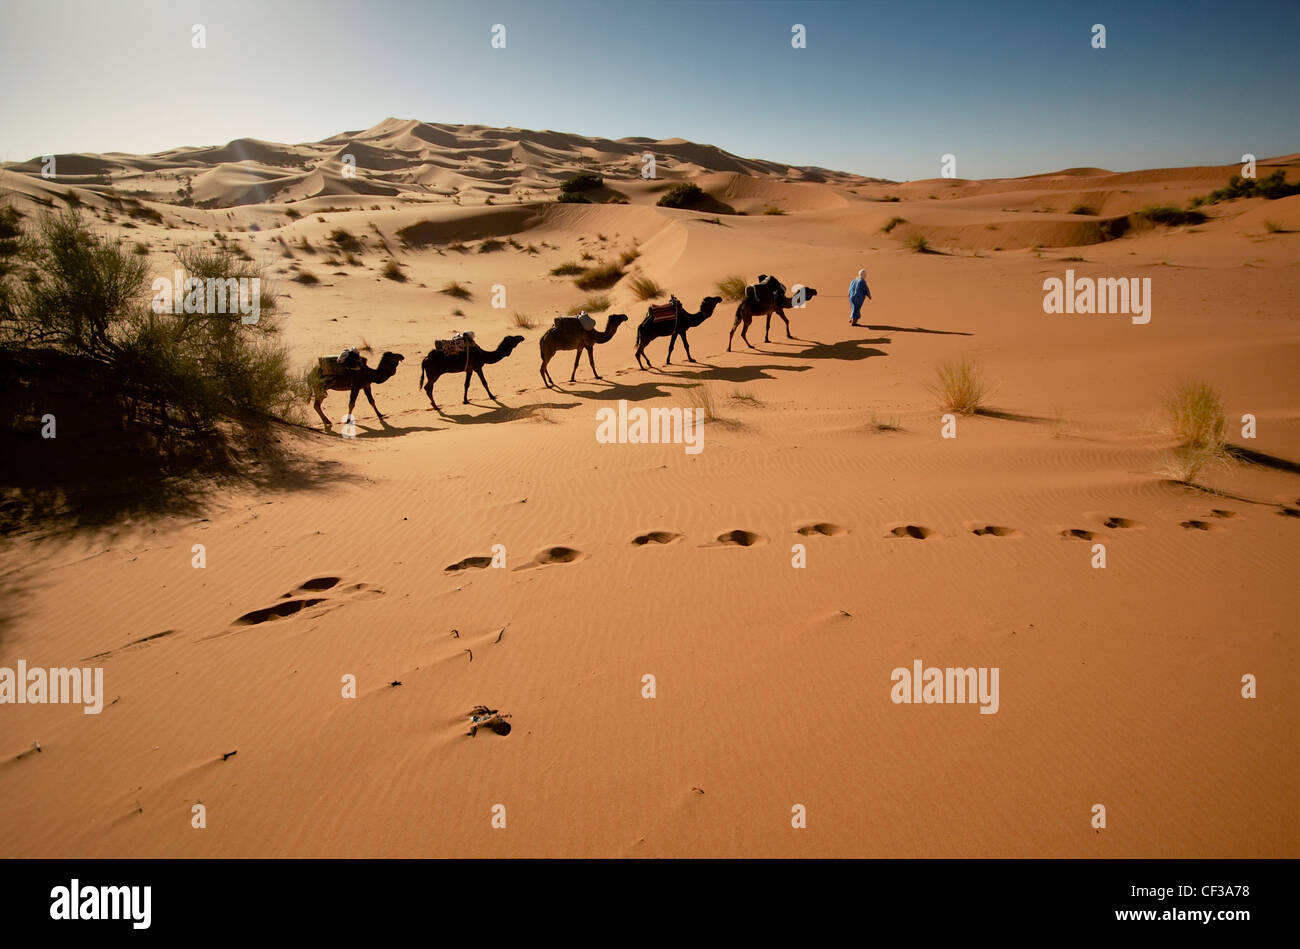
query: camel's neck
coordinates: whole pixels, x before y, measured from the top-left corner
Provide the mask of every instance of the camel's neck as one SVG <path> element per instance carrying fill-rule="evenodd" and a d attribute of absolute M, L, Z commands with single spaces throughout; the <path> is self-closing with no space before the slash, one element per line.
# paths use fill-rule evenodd
<path fill-rule="evenodd" d="M 482 359 L 483 364 L 494 364 L 504 358 L 509 354 L 509 350 L 499 346 L 496 350 L 489 352 L 484 352 Z"/>

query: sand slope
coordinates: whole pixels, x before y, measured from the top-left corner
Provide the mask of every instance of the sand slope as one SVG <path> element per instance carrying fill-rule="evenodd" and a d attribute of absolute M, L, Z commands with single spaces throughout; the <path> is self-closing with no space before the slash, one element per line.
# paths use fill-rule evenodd
<path fill-rule="evenodd" d="M 1220 188 L 1235 167 L 1115 173 L 1089 167 L 1010 181 L 886 183 L 741 159 L 704 146 L 390 121 L 312 145 L 240 142 L 149 157 L 167 168 L 155 179 L 131 156 L 86 156 L 67 173 L 94 176 L 103 162 L 171 201 L 181 171 L 216 207 L 183 207 L 137 195 L 163 222 L 140 217 L 125 177 L 104 186 L 12 165 L 4 181 L 25 211 L 74 189 L 102 225 L 148 243 L 151 268 L 169 273 L 172 247 L 221 232 L 278 273 L 297 363 L 360 341 L 407 356 L 396 377 L 374 391 L 387 425 L 361 401 L 356 439 L 306 426 L 284 436 L 334 476 L 269 492 L 223 487 L 204 507 L 97 532 L 35 532 L 8 539 L 0 557 L 8 622 L 0 627 L 0 665 L 103 665 L 107 702 L 98 717 L 64 705 L 0 707 L 0 854 L 246 856 L 1298 856 L 1300 476 L 1300 390 L 1294 370 L 1300 351 L 1300 198 L 1213 205 L 1207 224 L 1099 236 L 1099 221 Z M 694 308 L 722 277 L 765 273 L 820 290 L 764 343 L 761 320 L 726 353 L 734 302 L 689 334 L 695 363 L 642 372 L 631 356 L 644 307 L 630 280 L 647 276 Z M 1224 392 L 1231 440 L 1275 461 L 1210 472 L 1211 494 L 1163 479 L 1160 393 L 1182 378 L 1209 379 Z M 552 318 L 589 296 L 550 270 L 566 262 L 612 260 L 636 247 L 627 275 L 603 293 L 631 321 L 595 353 L 603 383 L 561 352 L 550 367 L 560 389 L 541 387 L 536 342 Z M 702 383 L 717 406 L 699 455 L 675 445 L 598 444 L 598 408 L 684 406 Z M 437 338 L 469 327 L 490 347 L 510 332 L 526 341 L 486 374 L 499 403 L 445 375 L 434 412 L 416 386 L 420 358 Z M 1044 315 L 1042 281 L 1069 268 L 1079 275 L 1151 278 L 1153 317 Z M 1000 707 L 893 704 L 890 673 L 915 661 L 1000 669 Z M 977 355 L 997 384 L 990 416 L 962 418 L 947 440 L 927 385 L 940 361 Z M 735 213 L 655 208 L 663 184 L 633 178 L 635 155 L 648 147 Z M 579 157 L 630 176 L 606 183 L 630 204 L 558 205 L 538 193 L 580 169 Z M 861 328 L 847 326 L 846 284 L 865 265 L 873 291 Z M 511 714 L 512 733 L 465 735 L 477 704 Z M 332 170 L 341 148 L 357 149 L 359 180 Z M 361 240 L 352 265 L 330 236 L 339 227 Z M 1242 413 L 1259 419 L 1255 441 L 1239 438 Z M 379 275 L 387 259 L 402 264 L 403 284 Z M 1258 699 L 1240 697 L 1244 674 L 1258 677 Z M 207 806 L 207 829 L 191 828 L 194 804 Z M 1094 804 L 1107 806 L 1107 829 L 1090 826 Z M 793 805 L 807 807 L 807 829 L 791 828 Z M 468 300 L 438 292 L 451 280 L 471 291 Z M 1093 569 L 1093 543 L 1106 545 L 1107 568 Z M 490 826 L 495 804 L 506 805 L 507 829 Z M 332 393 L 325 410 L 340 419 L 346 397 Z M 206 546 L 207 567 L 191 567 L 193 544 Z M 357 698 L 342 698 L 343 676 L 356 676 Z M 916 234 L 942 253 L 910 252 Z M 503 548 L 505 569 L 481 566 Z M 647 348 L 661 368 L 667 343 Z"/>

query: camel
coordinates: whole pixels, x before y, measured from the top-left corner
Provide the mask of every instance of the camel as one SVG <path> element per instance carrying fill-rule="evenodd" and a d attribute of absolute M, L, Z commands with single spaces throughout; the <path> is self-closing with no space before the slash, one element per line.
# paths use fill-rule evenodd
<path fill-rule="evenodd" d="M 378 409 L 372 394 L 371 385 L 384 383 L 394 375 L 404 356 L 393 352 L 384 352 L 377 367 L 368 366 L 363 357 L 361 367 L 356 369 L 343 369 L 338 367 L 338 356 L 321 357 L 317 365 L 308 373 L 307 382 L 314 400 L 314 407 L 327 429 L 333 428 L 331 422 L 320 407 L 328 391 L 350 391 L 348 417 L 352 416 L 359 391 L 364 393 L 379 419 L 385 418 Z"/>
<path fill-rule="evenodd" d="M 479 347 L 476 343 L 470 342 L 466 350 L 456 353 L 444 353 L 435 347 L 422 360 L 419 388 L 424 390 L 433 408 L 439 409 L 433 397 L 433 385 L 437 378 L 445 373 L 464 370 L 465 374 L 464 395 L 464 404 L 469 404 L 468 391 L 472 374 L 476 372 L 490 400 L 495 400 L 483 374 L 483 366 L 497 363 L 509 355 L 524 340 L 524 336 L 510 335 L 505 337 L 495 350 L 488 352 Z"/>
<path fill-rule="evenodd" d="M 671 315 L 666 318 L 656 318 L 656 310 L 663 311 L 666 307 L 652 307 L 638 327 L 637 334 L 637 347 L 635 353 L 639 368 L 654 368 L 644 353 L 646 346 L 651 340 L 672 334 L 665 364 L 670 364 L 672 351 L 678 336 L 682 339 L 688 362 L 695 362 L 690 352 L 686 331 L 697 326 L 713 315 L 716 306 L 722 302 L 722 297 L 707 296 L 702 299 L 698 313 L 689 313 L 676 298 L 672 296 L 670 306 L 675 307 L 675 316 Z M 641 366 L 643 359 L 646 367 Z"/>
<path fill-rule="evenodd" d="M 749 348 L 754 348 L 747 338 L 747 332 L 753 318 L 757 316 L 766 316 L 765 342 L 769 342 L 771 318 L 774 313 L 783 320 L 788 338 L 793 340 L 784 308 L 793 308 L 797 305 L 785 292 L 784 288 L 778 283 L 769 289 L 762 283 L 746 288 L 746 295 L 738 305 L 733 325 L 729 334 L 727 351 L 731 351 L 732 340 L 736 330 L 743 322 L 743 327 L 741 331 L 742 339 Z M 817 291 L 809 286 L 802 290 L 805 301 L 810 300 L 817 295 Z"/>
<path fill-rule="evenodd" d="M 575 350 L 575 361 L 570 381 L 574 383 L 581 355 L 585 349 L 595 379 L 601 379 L 594 365 L 593 351 L 594 345 L 608 342 L 622 323 L 629 318 L 624 314 L 609 315 L 604 331 L 597 332 L 594 327 L 588 328 L 576 317 L 559 317 L 540 339 L 541 367 L 541 376 L 548 389 L 554 385 L 546 366 L 555 353 L 562 350 Z"/>

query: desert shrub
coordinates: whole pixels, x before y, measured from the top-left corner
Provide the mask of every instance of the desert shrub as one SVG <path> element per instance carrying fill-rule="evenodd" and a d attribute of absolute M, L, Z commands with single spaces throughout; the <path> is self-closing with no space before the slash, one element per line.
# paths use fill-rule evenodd
<path fill-rule="evenodd" d="M 601 294 L 590 294 L 572 311 L 575 313 L 581 310 L 590 313 L 601 313 L 609 310 L 612 304 L 608 296 Z"/>
<path fill-rule="evenodd" d="M 406 282 L 408 278 L 402 270 L 400 265 L 397 261 L 389 259 L 386 263 L 381 273 L 384 277 L 397 282 Z"/>
<path fill-rule="evenodd" d="M 569 261 L 561 264 L 550 271 L 551 276 L 571 276 L 581 274 L 586 269 L 576 262 Z"/>
<path fill-rule="evenodd" d="M 362 245 L 359 239 L 343 228 L 339 227 L 334 229 L 329 236 L 330 241 L 342 250 L 355 252 L 362 249 Z"/>
<path fill-rule="evenodd" d="M 603 178 L 598 174 L 590 172 L 581 172 L 562 183 L 560 187 L 562 192 L 568 194 L 574 194 L 584 191 L 592 190 L 603 186 Z"/>
<path fill-rule="evenodd" d="M 306 270 L 302 270 L 293 277 L 294 281 L 306 286 L 310 286 L 319 284 L 319 278 L 315 276 L 312 272 Z"/>
<path fill-rule="evenodd" d="M 472 293 L 469 289 L 455 280 L 447 282 L 439 292 L 457 299 L 471 299 Z"/>
<path fill-rule="evenodd" d="M 620 280 L 624 274 L 622 264 L 616 262 L 599 263 L 584 270 L 574 281 L 578 288 L 584 290 L 601 290 L 610 288 Z"/>
<path fill-rule="evenodd" d="M 726 301 L 738 302 L 744 298 L 746 285 L 744 276 L 732 275 L 718 281 L 716 285 L 719 294 Z"/>
<path fill-rule="evenodd" d="M 1300 182 L 1288 185 L 1283 169 L 1278 169 L 1264 179 L 1247 179 L 1235 174 L 1231 177 L 1227 187 L 1213 191 L 1209 195 L 1192 198 L 1191 205 L 1195 207 L 1246 197 L 1263 197 L 1271 200 L 1300 193 Z"/>
<path fill-rule="evenodd" d="M 913 251 L 917 253 L 931 253 L 932 249 L 925 237 L 920 235 L 913 235 L 907 239 L 906 246 Z"/>
<path fill-rule="evenodd" d="M 657 203 L 658 206 L 670 208 L 689 208 L 699 203 L 704 197 L 704 193 L 699 186 L 689 182 L 679 182 L 667 190 L 660 198 Z"/>
<path fill-rule="evenodd" d="M 572 193 L 562 193 L 557 196 L 557 203 L 581 203 L 588 204 L 592 203 L 590 199 L 580 194 Z"/>
<path fill-rule="evenodd" d="M 239 260 L 226 248 L 182 250 L 177 256 L 187 277 L 224 279 L 255 278 L 263 281 L 257 322 L 244 324 L 238 312 L 171 312 L 173 299 L 152 299 L 145 262 L 126 242 L 90 232 L 76 210 L 44 215 L 22 250 L 30 265 L 29 275 L 17 290 L 3 331 L 6 346 L 30 351 L 51 350 L 79 357 L 82 365 L 99 365 L 120 383 L 115 394 L 132 420 L 148 418 L 195 432 L 213 432 L 221 420 L 285 415 L 299 393 L 289 372 L 286 350 L 280 345 L 275 296 L 259 267 Z"/>
<path fill-rule="evenodd" d="M 1186 444 L 1220 454 L 1225 453 L 1227 424 L 1221 395 L 1216 387 L 1208 383 L 1185 380 L 1164 396 L 1163 405 L 1169 420 L 1171 431 Z"/>
<path fill-rule="evenodd" d="M 1204 223 L 1208 218 L 1204 213 L 1194 210 L 1185 211 L 1170 205 L 1151 205 L 1139 210 L 1136 214 L 1154 223 L 1170 226 L 1194 225 Z"/>
<path fill-rule="evenodd" d="M 712 388 L 704 383 L 686 388 L 681 395 L 681 400 L 687 409 L 704 409 L 704 420 L 714 422 L 721 420 L 717 410 L 716 400 Z"/>
<path fill-rule="evenodd" d="M 512 325 L 517 328 L 526 329 L 530 329 L 534 328 L 538 325 L 536 320 L 528 314 L 525 314 L 515 311 L 512 317 Z"/>
<path fill-rule="evenodd" d="M 633 247 L 620 253 L 620 262 L 624 267 L 628 266 L 640 256 L 639 248 Z"/>
<path fill-rule="evenodd" d="M 663 295 L 664 289 L 652 279 L 644 276 L 637 276 L 630 280 L 629 287 L 639 300 L 646 300 L 655 299 Z"/>
<path fill-rule="evenodd" d="M 1070 209 L 1069 213 L 1075 215 L 1096 216 L 1097 210 L 1087 205 L 1077 204 Z"/>
<path fill-rule="evenodd" d="M 957 361 L 940 365 L 936 370 L 936 379 L 928 387 L 938 400 L 942 411 L 966 414 L 974 414 L 982 408 L 991 389 L 977 360 L 966 356 Z"/>
<path fill-rule="evenodd" d="M 778 207 L 771 205 L 769 205 L 764 208 L 763 213 L 764 215 L 773 216 L 782 216 L 786 214 L 786 211 Z"/>
<path fill-rule="evenodd" d="M 495 252 L 503 250 L 506 245 L 503 241 L 493 238 L 487 238 L 481 242 L 478 249 L 478 253 L 483 254 Z"/>
<path fill-rule="evenodd" d="M 893 216 L 882 226 L 881 231 L 884 233 L 890 233 L 898 224 L 905 223 L 905 219 L 899 216 Z"/>

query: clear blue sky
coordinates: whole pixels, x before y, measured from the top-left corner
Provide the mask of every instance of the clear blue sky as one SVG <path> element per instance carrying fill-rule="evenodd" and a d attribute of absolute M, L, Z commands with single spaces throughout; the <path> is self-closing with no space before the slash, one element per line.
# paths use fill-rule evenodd
<path fill-rule="evenodd" d="M 1248 151 L 1260 157 L 1300 151 L 1300 4 L 1293 0 L 1240 4 L 1199 2 L 829 2 L 669 0 L 417 2 L 413 0 L 46 0 L 21 4 L 5 0 L 0 31 L 0 161 L 73 151 L 154 152 L 180 145 L 219 144 L 243 136 L 298 143 L 372 125 L 385 117 L 556 130 L 609 137 L 678 137 L 717 145 L 737 154 L 896 179 L 936 177 L 943 153 L 956 154 L 958 177 L 1022 175 L 1081 165 L 1116 169 L 1232 162 Z M 506 25 L 506 49 L 491 49 L 490 30 L 497 22 Z M 1090 47 L 1092 24 L 1107 26 L 1107 49 Z M 791 25 L 807 26 L 807 49 L 791 48 Z M 207 49 L 191 48 L 193 23 L 207 26 Z"/>

